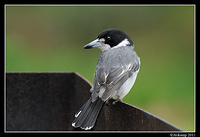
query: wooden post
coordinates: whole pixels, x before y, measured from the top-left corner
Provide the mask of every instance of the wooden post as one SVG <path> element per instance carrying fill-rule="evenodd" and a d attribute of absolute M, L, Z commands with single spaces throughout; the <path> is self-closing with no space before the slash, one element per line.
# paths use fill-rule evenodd
<path fill-rule="evenodd" d="M 91 84 L 83 77 L 76 73 L 6 73 L 6 118 L 6 131 L 73 131 L 82 130 L 79 128 L 74 129 L 71 125 L 74 118 L 74 115 L 79 108 L 88 100 L 90 96 L 89 89 L 91 88 Z M 96 124 L 92 130 L 99 131 L 180 131 L 180 129 L 143 110 L 134 106 L 122 102 L 118 102 L 114 105 L 104 105 L 101 111 L 97 120 Z"/>

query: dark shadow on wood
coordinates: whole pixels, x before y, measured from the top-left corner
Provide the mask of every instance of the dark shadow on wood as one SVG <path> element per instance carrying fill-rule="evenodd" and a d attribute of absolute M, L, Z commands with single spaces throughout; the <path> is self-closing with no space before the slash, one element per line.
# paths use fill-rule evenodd
<path fill-rule="evenodd" d="M 6 131 L 73 131 L 82 130 L 79 128 L 76 129 L 71 126 L 72 120 L 73 122 L 75 112 L 85 103 L 90 96 L 89 89 L 91 88 L 91 84 L 85 79 L 77 73 L 6 73 Z M 180 129 L 143 110 L 122 102 L 118 102 L 114 105 L 104 105 L 97 120 L 95 127 L 91 130 L 104 131 L 163 131 L 180 131 Z"/>

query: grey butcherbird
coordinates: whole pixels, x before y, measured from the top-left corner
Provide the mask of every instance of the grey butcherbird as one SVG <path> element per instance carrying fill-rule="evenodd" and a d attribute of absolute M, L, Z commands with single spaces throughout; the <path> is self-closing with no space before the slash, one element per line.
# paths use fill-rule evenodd
<path fill-rule="evenodd" d="M 90 90 L 91 96 L 87 102 L 83 105 L 75 115 L 75 118 L 71 125 L 74 127 L 79 127 L 86 130 L 90 130 L 94 125 L 98 115 L 104 103 L 110 99 L 117 97 L 117 100 L 112 104 L 114 104 L 118 101 L 123 99 L 131 89 L 136 79 L 140 66 L 140 59 L 136 53 L 133 49 L 134 45 L 130 38 L 125 33 L 118 29 L 106 29 L 98 35 L 97 39 L 84 46 L 84 49 L 88 49 L 96 47 L 100 48 L 103 51 L 98 60 L 93 86 Z"/>

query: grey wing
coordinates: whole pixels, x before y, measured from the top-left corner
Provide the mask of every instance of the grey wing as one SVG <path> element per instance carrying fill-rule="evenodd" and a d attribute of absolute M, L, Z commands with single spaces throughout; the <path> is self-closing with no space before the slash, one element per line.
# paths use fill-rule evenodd
<path fill-rule="evenodd" d="M 139 61 L 133 61 L 133 62 L 128 64 L 119 66 L 115 66 L 110 69 L 110 71 L 107 71 L 105 66 L 97 68 L 97 70 L 95 75 L 95 79 L 92 90 L 92 99 L 94 102 L 98 96 L 104 101 L 105 101 L 111 97 L 111 96 L 117 92 L 117 91 L 127 79 L 131 76 L 133 72 L 137 71 L 139 69 L 139 65 L 140 65 Z"/>
<path fill-rule="evenodd" d="M 90 91 L 91 91 L 92 95 L 92 102 L 94 102 L 99 95 L 99 91 L 100 91 L 102 87 L 104 87 L 106 80 L 106 72 L 105 74 L 106 70 L 105 72 L 105 67 L 98 68 L 98 66 L 95 74 L 95 76 L 93 86 Z"/>
<path fill-rule="evenodd" d="M 115 71 L 109 74 L 107 78 L 106 85 L 106 89 L 101 98 L 101 99 L 105 101 L 117 93 L 118 89 L 122 86 L 127 79 L 132 76 L 133 72 L 135 72 L 135 69 L 138 68 L 137 71 L 139 68 L 140 67 L 136 63 L 135 65 L 131 64 L 130 66 L 130 64 L 127 66 L 115 69 Z"/>

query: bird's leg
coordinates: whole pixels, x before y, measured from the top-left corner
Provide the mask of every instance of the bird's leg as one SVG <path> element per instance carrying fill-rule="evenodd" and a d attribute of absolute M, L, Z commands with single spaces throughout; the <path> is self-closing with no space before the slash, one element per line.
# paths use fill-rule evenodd
<path fill-rule="evenodd" d="M 111 103 L 114 105 L 119 101 L 121 101 L 121 100 L 118 96 L 117 99 Z"/>
<path fill-rule="evenodd" d="M 108 107 L 110 105 L 109 100 L 110 99 L 106 100 L 106 102 L 105 102 Z"/>

